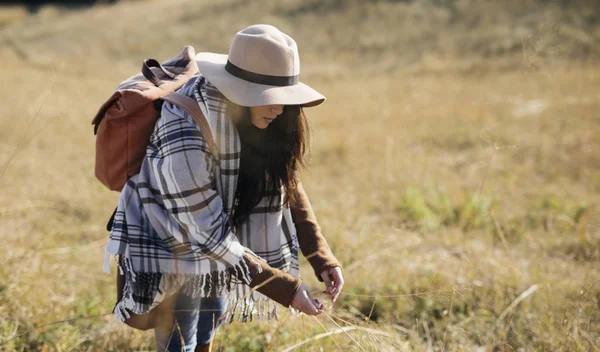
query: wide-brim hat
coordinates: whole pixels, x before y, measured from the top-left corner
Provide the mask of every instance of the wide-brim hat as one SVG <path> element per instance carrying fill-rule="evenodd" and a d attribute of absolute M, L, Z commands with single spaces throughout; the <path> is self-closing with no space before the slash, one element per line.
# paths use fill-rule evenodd
<path fill-rule="evenodd" d="M 314 89 L 299 81 L 300 65 L 297 44 L 292 38 L 271 25 L 258 24 L 248 27 L 238 32 L 234 37 L 230 47 L 228 55 L 205 52 L 197 53 L 196 60 L 201 74 L 209 80 L 226 98 L 239 105 L 250 107 L 275 104 L 288 105 L 300 105 L 304 107 L 316 106 L 324 102 L 326 98 Z"/>

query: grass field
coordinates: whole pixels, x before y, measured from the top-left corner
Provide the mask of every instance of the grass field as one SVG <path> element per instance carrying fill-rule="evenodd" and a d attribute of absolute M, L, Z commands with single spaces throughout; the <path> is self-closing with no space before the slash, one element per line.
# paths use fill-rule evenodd
<path fill-rule="evenodd" d="M 166 60 L 188 43 L 200 51 L 226 52 L 235 31 L 254 23 L 272 23 L 298 40 L 302 62 L 302 80 L 329 97 L 325 105 L 307 111 L 313 132 L 311 160 L 302 178 L 325 234 L 344 267 L 346 285 L 338 305 L 315 318 L 283 315 L 277 323 L 227 324 L 216 337 L 215 351 L 600 351 L 600 11 L 594 1 L 559 2 L 417 1 L 297 1 L 265 2 L 230 1 L 215 3 L 179 0 L 170 2 L 134 1 L 73 12 L 49 6 L 30 16 L 15 8 L 0 9 L 0 51 L 2 80 L 0 118 L 0 351 L 153 351 L 153 332 L 138 332 L 118 324 L 110 313 L 115 299 L 114 278 L 101 272 L 106 241 L 105 225 L 119 194 L 105 190 L 94 177 L 94 137 L 90 122 L 100 104 L 123 78 L 137 71 L 144 57 Z M 301 275 L 315 291 L 322 289 L 304 260 Z"/>

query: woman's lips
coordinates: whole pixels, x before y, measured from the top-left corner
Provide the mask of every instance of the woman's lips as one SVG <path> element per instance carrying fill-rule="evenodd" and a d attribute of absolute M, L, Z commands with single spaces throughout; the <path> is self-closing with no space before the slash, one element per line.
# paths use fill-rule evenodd
<path fill-rule="evenodd" d="M 268 121 L 269 122 L 275 121 L 273 120 L 276 118 L 271 118 L 265 117 L 263 118 Z"/>

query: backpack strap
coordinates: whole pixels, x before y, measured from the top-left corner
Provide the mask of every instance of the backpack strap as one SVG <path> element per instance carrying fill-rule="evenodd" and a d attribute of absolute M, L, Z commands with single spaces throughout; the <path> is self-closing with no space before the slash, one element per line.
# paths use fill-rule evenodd
<path fill-rule="evenodd" d="M 213 156 L 213 157 L 218 158 L 218 157 L 215 153 L 216 151 L 212 134 L 207 120 L 201 110 L 196 100 L 192 98 L 182 94 L 173 92 L 161 98 L 161 99 L 165 101 L 173 104 L 183 109 L 194 118 L 194 119 L 198 124 Z"/>

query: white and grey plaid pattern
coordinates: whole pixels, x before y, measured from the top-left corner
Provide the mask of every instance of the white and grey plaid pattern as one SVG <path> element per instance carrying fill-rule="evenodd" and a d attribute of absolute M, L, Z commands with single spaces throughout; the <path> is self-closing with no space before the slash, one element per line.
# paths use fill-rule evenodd
<path fill-rule="evenodd" d="M 117 319 L 124 320 L 127 308 L 138 314 L 144 313 L 162 301 L 163 297 L 186 285 L 185 289 L 194 296 L 225 295 L 229 290 L 230 308 L 228 319 L 233 320 L 235 313 L 244 321 L 251 320 L 255 312 L 261 318 L 266 310 L 269 319 L 273 314 L 274 304 L 256 291 L 249 293 L 250 274 L 242 256 L 246 247 L 273 266 L 298 277 L 298 243 L 289 208 L 281 207 L 280 211 L 268 213 L 267 199 L 263 199 L 255 208 L 248 221 L 233 233 L 229 223 L 229 214 L 233 205 L 239 170 L 240 142 L 236 128 L 226 115 L 226 98 L 201 75 L 188 81 L 178 92 L 195 98 L 208 121 L 213 134 L 217 156 L 212 156 L 200 129 L 192 118 L 183 109 L 165 102 L 152 136 L 140 172 L 129 179 L 121 194 L 107 248 L 107 258 L 111 255 L 121 255 L 126 280 L 122 299 L 115 310 Z M 231 275 L 232 271 L 242 272 L 243 283 Z M 110 269 L 105 262 L 105 270 Z"/>

